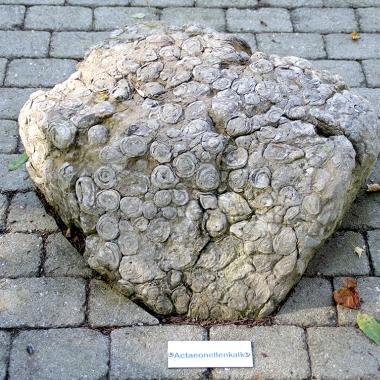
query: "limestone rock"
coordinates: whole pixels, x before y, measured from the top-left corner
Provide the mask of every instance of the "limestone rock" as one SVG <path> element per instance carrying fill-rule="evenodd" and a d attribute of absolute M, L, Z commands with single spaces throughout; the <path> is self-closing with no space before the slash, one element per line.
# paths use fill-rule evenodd
<path fill-rule="evenodd" d="M 300 278 L 318 247 L 333 233 L 369 172 L 379 152 L 379 138 L 376 116 L 367 101 L 349 91 L 339 76 L 314 70 L 309 62 L 300 58 L 252 53 L 244 41 L 227 35 L 195 27 L 175 28 L 153 23 L 131 26 L 117 32 L 113 37 L 89 51 L 70 78 L 47 92 L 39 91 L 32 95 L 21 111 L 19 119 L 21 136 L 29 157 L 28 170 L 35 183 L 66 224 L 78 226 L 86 236 L 86 256 L 91 267 L 116 282 L 124 293 L 160 314 L 179 314 L 201 319 L 229 320 L 248 317 L 255 318 L 270 314 Z"/>

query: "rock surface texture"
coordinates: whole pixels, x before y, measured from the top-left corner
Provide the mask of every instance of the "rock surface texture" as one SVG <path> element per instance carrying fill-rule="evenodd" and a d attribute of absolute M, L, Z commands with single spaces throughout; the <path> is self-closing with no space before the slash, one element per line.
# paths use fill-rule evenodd
<path fill-rule="evenodd" d="M 90 50 L 76 72 L 66 81 L 47 92 L 39 91 L 33 94 L 20 113 L 20 133 L 30 159 L 27 165 L 32 179 L 66 224 L 79 226 L 86 236 L 86 256 L 91 267 L 117 283 L 121 291 L 162 315 L 178 314 L 200 319 L 230 320 L 248 317 L 255 318 L 270 314 L 300 278 L 317 249 L 334 231 L 370 171 L 379 151 L 377 119 L 368 102 L 349 91 L 339 76 L 314 70 L 309 62 L 298 58 L 252 53 L 245 41 L 210 30 L 170 28 L 157 22 L 127 28 L 114 33 L 114 37 Z"/>

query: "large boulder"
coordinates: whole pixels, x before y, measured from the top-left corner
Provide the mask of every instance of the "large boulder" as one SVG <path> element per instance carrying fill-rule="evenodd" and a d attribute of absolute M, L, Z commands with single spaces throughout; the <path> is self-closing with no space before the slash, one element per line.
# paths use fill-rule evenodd
<path fill-rule="evenodd" d="M 69 79 L 50 90 L 35 92 L 22 109 L 19 119 L 21 137 L 29 156 L 28 171 L 41 192 L 66 224 L 78 226 L 86 236 L 86 256 L 91 267 L 115 282 L 125 294 L 163 315 L 185 315 L 193 318 L 223 320 L 260 317 L 270 314 L 300 278 L 317 249 L 335 230 L 364 180 L 368 176 L 379 151 L 377 119 L 368 102 L 348 90 L 340 77 L 316 70 L 304 59 L 251 52 L 247 44 L 239 38 L 195 27 L 183 29 L 152 23 L 128 27 L 115 33 L 113 37 L 90 50 Z"/>

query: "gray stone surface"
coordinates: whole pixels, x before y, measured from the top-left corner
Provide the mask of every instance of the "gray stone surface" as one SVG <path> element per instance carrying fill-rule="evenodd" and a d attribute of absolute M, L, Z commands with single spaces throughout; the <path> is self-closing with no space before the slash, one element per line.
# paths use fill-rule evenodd
<path fill-rule="evenodd" d="M 354 9 L 346 9 L 316 8 L 300 8 L 292 11 L 291 15 L 295 32 L 315 32 L 332 33 L 336 32 L 343 33 L 349 33 L 357 29 L 357 23 L 355 17 Z"/>
<path fill-rule="evenodd" d="M 363 60 L 362 63 L 363 68 L 367 82 L 368 86 L 371 87 L 380 87 L 380 60 Z"/>
<path fill-rule="evenodd" d="M 293 30 L 288 10 L 277 8 L 263 8 L 255 10 L 246 9 L 242 10 L 232 8 L 227 10 L 226 14 L 227 22 L 227 30 L 231 32 L 292 32 Z"/>
<path fill-rule="evenodd" d="M 380 58 L 380 34 L 360 33 L 360 39 L 356 40 L 352 40 L 350 33 L 346 34 L 329 34 L 324 36 L 326 43 L 326 48 L 329 58 L 338 59 L 361 59 Z"/>
<path fill-rule="evenodd" d="M 34 276 L 38 275 L 41 258 L 43 242 L 40 236 L 34 234 L 12 233 L 0 235 L 0 277 L 23 277 Z"/>
<path fill-rule="evenodd" d="M 95 279 L 91 281 L 89 299 L 89 310 L 88 317 L 90 325 L 94 327 L 121 326 L 127 326 L 144 324 L 153 325 L 158 324 L 158 320 L 124 296 L 118 291 L 114 289 L 108 284 L 102 281 Z"/>
<path fill-rule="evenodd" d="M 319 379 L 333 380 L 338 379 L 379 379 L 380 354 L 380 348 L 373 343 L 357 329 L 346 327 L 335 328 L 331 327 L 314 327 L 307 330 L 310 358 L 313 377 Z"/>
<path fill-rule="evenodd" d="M 52 57 L 63 58 L 82 58 L 86 50 L 92 46 L 105 39 L 109 36 L 110 32 L 54 32 L 52 35 L 50 49 L 50 54 Z"/>
<path fill-rule="evenodd" d="M 276 323 L 302 326 L 306 327 L 313 326 L 336 325 L 336 315 L 332 297 L 332 287 L 329 280 L 321 278 L 309 278 L 305 277 L 300 281 L 278 313 L 275 318 Z"/>
<path fill-rule="evenodd" d="M 260 5 L 265 6 L 284 7 L 288 8 L 303 7 L 319 7 L 323 5 L 323 0 L 260 0 Z"/>
<path fill-rule="evenodd" d="M 201 7 L 212 7 L 233 8 L 253 8 L 257 6 L 258 2 L 257 0 L 195 0 L 196 4 L 196 6 Z M 139 0 L 142 1 L 144 0 Z"/>
<path fill-rule="evenodd" d="M 255 35 L 254 33 L 234 33 L 234 35 L 236 35 L 245 40 L 248 44 L 253 52 L 257 50 L 257 45 Z"/>
<path fill-rule="evenodd" d="M 0 31 L 0 56 L 5 57 L 43 57 L 47 55 L 49 45 L 50 35 L 48 32 L 42 31 Z"/>
<path fill-rule="evenodd" d="M 380 231 L 369 231 L 368 234 L 368 239 L 370 254 L 371 259 L 374 270 L 374 274 L 378 276 L 380 276 Z"/>
<path fill-rule="evenodd" d="M 30 95 L 37 90 L 33 88 L 0 88 L 0 118 L 7 119 L 17 119 L 20 110 L 22 106 Z M 0 41 L 2 41 L 1 32 L 0 30 Z"/>
<path fill-rule="evenodd" d="M 8 228 L 12 231 L 17 232 L 31 232 L 35 231 L 44 232 L 53 232 L 57 230 L 57 225 L 52 216 L 48 215 L 37 195 L 33 192 L 28 192 L 26 193 L 17 193 L 12 199 L 9 209 L 9 213 L 7 223 Z"/>
<path fill-rule="evenodd" d="M 356 61 L 336 60 L 313 60 L 313 65 L 317 68 L 321 70 L 326 70 L 339 75 L 344 79 L 345 83 L 351 87 L 356 87 L 363 86 L 365 82 L 365 79 L 360 63 Z"/>
<path fill-rule="evenodd" d="M 378 0 L 323 0 L 324 4 L 324 6 L 329 7 L 352 7 L 356 8 L 361 7 L 379 7 L 380 5 Z"/>
<path fill-rule="evenodd" d="M 9 202 L 7 196 L 3 194 L 0 194 L 0 231 L 3 231 L 5 228 L 6 220 L 6 216 Z"/>
<path fill-rule="evenodd" d="M 46 327 L 73 326 L 81 324 L 84 320 L 85 287 L 85 283 L 83 279 L 71 278 L 50 278 L 42 277 L 40 278 L 30 278 L 4 279 L 0 280 L 0 328 L 23 327 Z"/>
<path fill-rule="evenodd" d="M 10 120 L 0 120 L 0 153 L 15 153 L 17 146 L 19 134 L 18 133 L 18 126 L 17 122 Z"/>
<path fill-rule="evenodd" d="M 380 8 L 359 8 L 358 10 L 357 8 L 357 13 L 359 20 L 360 30 L 364 32 L 380 32 L 380 25 L 379 21 L 380 17 Z"/>
<path fill-rule="evenodd" d="M 301 379 L 308 378 L 310 374 L 307 357 L 307 349 L 305 335 L 303 329 L 295 326 L 284 326 L 258 327 L 236 326 L 229 326 L 211 327 L 210 332 L 210 340 L 249 340 L 253 342 L 253 351 L 255 363 L 253 368 L 236 368 L 226 369 L 220 368 L 212 370 L 212 379 L 255 379 L 255 376 L 261 379 L 271 379 L 275 380 L 286 379 Z"/>
<path fill-rule="evenodd" d="M 357 287 L 360 297 L 361 303 L 360 312 L 372 315 L 375 319 L 380 320 L 380 277 L 359 277 L 357 280 Z M 355 326 L 358 310 L 350 309 L 340 305 L 337 305 L 338 321 L 339 325 L 348 326 Z M 336 290 L 344 287 L 343 278 L 334 278 L 334 290 Z"/>
<path fill-rule="evenodd" d="M 21 167 L 14 171 L 9 171 L 8 168 L 9 164 L 19 158 L 19 154 L 11 154 L 7 155 L 3 154 L 0 154 L 0 179 L 1 177 L 0 186 L 0 191 L 14 191 L 18 190 L 21 191 L 33 189 L 33 185 L 30 179 L 28 174 L 25 169 L 25 164 Z"/>
<path fill-rule="evenodd" d="M 90 277 L 92 273 L 85 260 L 82 256 L 60 232 L 55 234 L 52 234 L 47 238 L 45 246 L 46 251 L 46 255 L 44 263 L 44 275 L 54 277 L 59 276 Z"/>
<path fill-rule="evenodd" d="M 64 59 L 16 59 L 9 64 L 5 81 L 5 85 L 9 86 L 32 87 L 36 87 L 40 86 L 47 87 L 51 87 L 60 82 L 68 78 L 70 74 L 75 71 L 75 66 L 77 62 L 73 60 Z"/>
<path fill-rule="evenodd" d="M 3 83 L 5 76 L 5 72 L 8 60 L 4 58 L 0 58 L 0 85 L 3 85 Z"/>
<path fill-rule="evenodd" d="M 92 10 L 84 7 L 54 6 L 34 6 L 29 8 L 26 14 L 25 23 L 25 29 L 44 30 L 90 30 L 92 23 Z"/>
<path fill-rule="evenodd" d="M 25 8 L 25 7 L 20 5 L 16 6 L 10 6 L 0 5 L 0 29 L 14 29 L 22 26 L 24 18 Z"/>
<path fill-rule="evenodd" d="M 40 4 L 57 5 L 63 5 L 65 1 L 66 0 L 1 0 L 1 3 L 4 4 L 19 4 L 21 3 L 27 5 L 36 5 Z"/>
<path fill-rule="evenodd" d="M 364 240 L 361 234 L 354 232 L 349 231 L 345 232 L 337 232 L 325 245 L 321 247 L 319 251 L 309 265 L 306 271 L 307 275 L 315 275 L 319 274 L 327 276 L 348 275 L 368 275 L 370 271 L 369 261 L 365 253 L 360 257 L 354 252 L 355 247 L 365 248 Z"/>
<path fill-rule="evenodd" d="M 111 7 L 100 7 L 94 9 L 94 28 L 97 30 L 111 30 L 115 29 L 120 28 L 126 25 L 133 24 L 139 21 L 145 21 L 158 20 L 158 10 L 154 8 L 129 7 L 127 8 L 117 8 L 117 12 L 115 12 L 115 8 Z M 144 15 L 144 18 L 136 18 L 136 16 Z"/>
<path fill-rule="evenodd" d="M 219 9 L 186 8 L 167 8 L 169 9 L 164 9 L 161 16 L 161 20 L 166 22 L 171 25 L 181 26 L 185 24 L 196 24 L 200 25 L 204 27 L 209 27 L 221 31 L 225 30 L 225 14 L 223 10 Z"/>
<path fill-rule="evenodd" d="M 94 380 L 105 379 L 108 371 L 108 338 L 100 332 L 84 328 L 77 328 L 73 329 L 55 329 L 28 331 L 21 331 L 14 339 L 10 359 L 9 376 L 10 380 L 22 379 L 35 380 L 53 380 L 57 379 L 62 380 L 83 379 Z M 31 345 L 33 348 L 33 354 L 29 354 L 25 348 Z"/>
<path fill-rule="evenodd" d="M 357 88 L 356 87 L 355 92 L 360 95 L 367 99 L 372 105 L 377 113 L 377 114 L 380 119 L 380 88 Z"/>
<path fill-rule="evenodd" d="M 140 380 L 156 378 L 161 379 L 202 379 L 205 369 L 167 369 L 167 342 L 170 340 L 206 340 L 206 330 L 198 326 L 161 325 L 158 326 L 131 327 L 113 330 L 111 334 L 111 358 L 110 379 L 114 380 L 121 379 Z"/>
<path fill-rule="evenodd" d="M 172 7 L 182 7 L 193 6 L 195 1 L 196 0 L 131 0 L 131 5 L 134 6 L 156 6 L 161 8 Z"/>
<path fill-rule="evenodd" d="M 4 331 L 0 331 L 0 379 L 3 380 L 6 378 L 6 374 L 7 364 L 9 356 L 10 344 L 10 334 Z"/>
<path fill-rule="evenodd" d="M 318 34 L 290 33 L 263 33 L 256 36 L 258 46 L 258 50 L 266 52 L 269 54 L 290 55 L 294 55 L 306 58 L 313 59 L 326 58 L 322 36 Z"/>

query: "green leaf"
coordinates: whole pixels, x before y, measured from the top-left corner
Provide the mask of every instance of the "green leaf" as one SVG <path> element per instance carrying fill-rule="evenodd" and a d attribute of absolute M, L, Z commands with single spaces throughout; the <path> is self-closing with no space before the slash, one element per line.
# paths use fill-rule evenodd
<path fill-rule="evenodd" d="M 25 152 L 20 155 L 19 156 L 17 159 L 10 163 L 8 167 L 9 171 L 13 171 L 18 169 L 20 167 L 26 162 L 28 161 L 28 156 L 26 152 Z"/>
<path fill-rule="evenodd" d="M 366 314 L 359 313 L 357 317 L 357 323 L 360 329 L 367 337 L 373 341 L 379 346 L 380 346 L 380 324 L 377 322 L 373 316 Z"/>
<path fill-rule="evenodd" d="M 139 19 L 143 19 L 146 15 L 143 13 L 134 13 L 136 14 L 131 14 L 130 17 L 132 18 Z"/>

